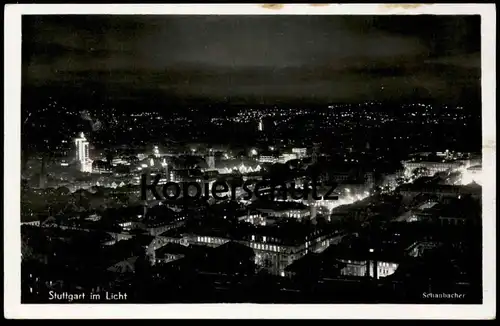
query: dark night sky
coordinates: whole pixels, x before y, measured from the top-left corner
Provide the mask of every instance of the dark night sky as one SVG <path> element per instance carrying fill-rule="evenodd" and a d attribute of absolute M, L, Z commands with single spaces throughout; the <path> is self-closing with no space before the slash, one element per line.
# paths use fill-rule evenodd
<path fill-rule="evenodd" d="M 23 16 L 23 86 L 53 85 L 60 87 L 69 85 L 109 92 L 113 96 L 126 97 L 127 90 L 152 91 L 182 97 L 194 97 L 244 99 L 257 98 L 266 101 L 281 99 L 302 99 L 324 101 L 359 101 L 373 99 L 381 100 L 417 96 L 431 99 L 454 100 L 480 96 L 480 16 Z"/>

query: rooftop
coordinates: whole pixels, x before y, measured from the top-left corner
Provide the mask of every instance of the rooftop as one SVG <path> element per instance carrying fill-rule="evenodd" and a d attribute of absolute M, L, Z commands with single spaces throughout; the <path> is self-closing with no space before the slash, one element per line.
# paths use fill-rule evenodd
<path fill-rule="evenodd" d="M 188 254 L 191 250 L 189 247 L 183 246 L 179 244 L 169 243 L 155 251 L 155 256 L 160 257 L 166 254 L 180 254 L 184 255 Z"/>

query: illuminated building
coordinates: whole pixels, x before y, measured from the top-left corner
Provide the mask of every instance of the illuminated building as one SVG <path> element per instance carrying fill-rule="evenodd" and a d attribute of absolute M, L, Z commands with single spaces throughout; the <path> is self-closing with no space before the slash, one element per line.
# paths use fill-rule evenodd
<path fill-rule="evenodd" d="M 217 247 L 226 243 L 230 241 L 230 240 L 225 238 L 213 236 L 197 236 L 191 241 L 198 245 L 203 245 L 211 247 Z"/>
<path fill-rule="evenodd" d="M 158 146 L 154 146 L 153 153 L 155 157 L 159 157 L 160 155 L 159 149 Z"/>
<path fill-rule="evenodd" d="M 320 232 L 308 234 L 303 242 L 293 243 L 284 240 L 284 239 L 261 235 L 253 235 L 251 239 L 240 241 L 240 243 L 244 244 L 253 249 L 255 253 L 255 263 L 260 266 L 267 269 L 271 273 L 277 275 L 285 276 L 285 268 L 310 252 L 321 252 L 331 244 L 338 243 L 342 237 L 342 235 Z"/>
<path fill-rule="evenodd" d="M 204 181 L 204 175 L 201 171 L 197 170 L 189 169 L 179 169 L 175 170 L 171 169 L 170 171 L 169 169 L 169 182 L 195 182 L 200 183 Z"/>
<path fill-rule="evenodd" d="M 482 185 L 483 181 L 482 165 L 475 165 L 461 171 L 462 173 L 461 180 L 461 184 L 464 185 L 470 184 L 474 182 L 478 184 Z"/>
<path fill-rule="evenodd" d="M 402 163 L 405 169 L 405 175 L 410 175 L 415 169 L 419 168 L 424 169 L 428 172 L 427 175 L 431 176 L 439 172 L 454 171 L 463 167 L 463 162 L 457 161 L 433 162 L 435 161 L 417 161 L 419 162 L 411 161 L 403 161 Z"/>
<path fill-rule="evenodd" d="M 111 163 L 113 165 L 111 166 L 124 165 L 130 165 L 130 163 L 126 160 L 122 158 L 114 158 Z"/>
<path fill-rule="evenodd" d="M 242 239 L 233 241 L 244 245 L 254 250 L 255 254 L 255 263 L 259 266 L 268 270 L 271 274 L 284 276 L 285 268 L 308 253 L 309 252 L 320 252 L 333 243 L 338 243 L 343 236 L 326 232 L 317 231 L 307 235 L 304 240 L 298 242 L 286 240 L 286 238 L 262 235 L 257 234 L 246 236 Z M 193 244 L 214 247 L 220 246 L 230 241 L 229 239 L 221 236 L 213 235 L 192 235 L 188 241 Z"/>
<path fill-rule="evenodd" d="M 259 162 L 264 163 L 269 163 L 273 164 L 277 162 L 278 162 L 278 160 L 275 156 L 271 155 L 261 155 L 259 158 Z"/>
<path fill-rule="evenodd" d="M 301 159 L 307 156 L 307 149 L 305 148 L 292 148 L 292 153 L 296 154 L 297 158 L 300 159 Z"/>
<path fill-rule="evenodd" d="M 88 173 L 92 172 L 92 162 L 89 157 L 89 143 L 85 137 L 83 132 L 79 133 L 79 137 L 75 139 L 76 151 L 76 161 L 79 163 L 81 172 L 88 172 Z"/>
<path fill-rule="evenodd" d="M 279 156 L 278 162 L 283 164 L 291 160 L 293 160 L 297 159 L 297 154 L 293 153 L 292 154 L 286 153 L 283 154 Z"/>
<path fill-rule="evenodd" d="M 452 155 L 448 149 L 447 149 L 444 154 L 445 158 L 447 159 L 451 159 L 452 157 Z"/>
<path fill-rule="evenodd" d="M 185 224 L 185 216 L 179 216 L 174 219 L 170 220 L 159 221 L 155 220 L 149 220 L 142 222 L 140 227 L 152 236 L 157 236 L 166 231 L 179 228 Z"/>
<path fill-rule="evenodd" d="M 367 276 L 378 279 L 384 277 L 394 274 L 397 269 L 399 265 L 398 263 L 383 261 L 365 260 L 352 260 L 340 259 L 346 266 L 341 270 L 341 274 L 347 276 L 356 276 L 360 277 Z"/>
<path fill-rule="evenodd" d="M 405 175 L 410 176 L 416 168 L 422 169 L 430 176 L 440 172 L 448 172 L 462 171 L 472 166 L 481 164 L 481 156 L 468 153 L 453 153 L 448 150 L 444 152 L 439 152 L 433 153 L 429 152 L 413 154 L 412 160 L 401 161 L 405 169 Z M 429 158 L 433 156 L 434 154 L 434 158 Z"/>
<path fill-rule="evenodd" d="M 302 208 L 290 208 L 286 209 L 270 208 L 258 208 L 257 210 L 261 215 L 266 217 L 281 218 L 294 218 L 300 220 L 305 219 L 310 217 L 311 210 L 306 207 Z"/>
<path fill-rule="evenodd" d="M 41 221 L 40 220 L 37 220 L 28 222 L 23 222 L 20 224 L 25 225 L 35 226 L 39 226 L 41 225 Z"/>
<path fill-rule="evenodd" d="M 256 213 L 252 213 L 248 212 L 248 213 L 237 218 L 239 222 L 240 221 L 243 221 L 251 224 L 256 225 L 264 226 L 268 224 L 266 218 L 265 218 L 260 214 Z"/>
<path fill-rule="evenodd" d="M 293 219 L 302 220 L 311 218 L 311 209 L 306 206 L 302 208 L 290 208 L 286 209 L 272 208 L 257 208 L 254 213 L 249 211 L 247 214 L 238 217 L 238 221 L 242 221 L 258 226 L 264 226 L 274 224 L 277 220 L 284 219 Z"/>
<path fill-rule="evenodd" d="M 256 167 L 247 166 L 242 163 L 238 166 L 234 166 L 233 168 L 228 167 L 220 168 L 222 169 L 217 169 L 220 175 L 221 174 L 230 174 L 236 172 L 238 172 L 242 174 L 247 174 L 252 173 L 259 172 L 261 169 L 260 165 L 254 166 Z"/>
<path fill-rule="evenodd" d="M 262 117 L 259 121 L 258 127 L 258 131 L 263 131 L 263 124 Z"/>
<path fill-rule="evenodd" d="M 318 208 L 322 208 L 326 210 L 331 213 L 340 214 L 349 213 L 347 214 L 353 218 L 358 217 L 366 211 L 365 206 L 366 204 L 362 201 L 368 197 L 369 197 L 369 192 L 367 191 L 362 192 L 360 189 L 354 189 L 357 191 L 352 191 L 348 188 L 346 188 L 346 194 L 341 196 L 336 200 L 327 200 L 323 199 L 319 200 L 316 200 L 309 204 L 309 206 L 314 206 Z M 354 207 L 350 205 L 356 205 L 356 203 L 361 207 Z M 319 194 L 325 194 L 320 192 L 319 192 Z M 346 213 L 342 211 L 347 210 Z"/>

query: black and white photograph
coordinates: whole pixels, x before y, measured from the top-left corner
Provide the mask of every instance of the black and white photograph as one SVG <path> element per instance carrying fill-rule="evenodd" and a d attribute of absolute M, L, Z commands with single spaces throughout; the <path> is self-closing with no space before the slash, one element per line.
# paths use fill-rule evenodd
<path fill-rule="evenodd" d="M 6 127 L 15 128 L 5 139 L 6 148 L 20 147 L 5 154 L 6 166 L 5 201 L 17 205 L 4 234 L 15 233 L 17 242 L 5 247 L 14 252 L 17 275 L 16 289 L 22 306 L 63 307 L 85 305 L 120 306 L 150 304 L 223 304 L 234 310 L 233 304 L 285 305 L 289 308 L 319 305 L 387 305 L 423 305 L 420 311 L 441 306 L 475 307 L 491 303 L 492 281 L 486 285 L 484 260 L 495 266 L 495 155 L 494 51 L 485 57 L 484 11 L 496 12 L 494 5 L 485 5 L 476 13 L 469 11 L 434 13 L 411 14 L 411 9 L 399 9 L 398 14 L 369 13 L 373 5 L 345 5 L 360 9 L 361 14 L 349 14 L 349 9 L 327 11 L 329 4 L 297 7 L 314 10 L 307 14 L 287 14 L 285 5 L 254 5 L 258 12 L 224 12 L 222 4 L 193 15 L 172 5 L 156 14 L 77 12 L 32 12 L 20 15 L 16 77 L 6 81 L 6 90 L 20 107 L 6 105 Z M 484 88 L 484 64 L 490 64 L 488 94 Z"/>

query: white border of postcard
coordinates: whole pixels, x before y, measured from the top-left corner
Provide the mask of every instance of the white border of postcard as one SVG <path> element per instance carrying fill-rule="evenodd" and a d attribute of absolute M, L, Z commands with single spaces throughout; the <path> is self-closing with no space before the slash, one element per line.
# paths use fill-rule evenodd
<path fill-rule="evenodd" d="M 5 289 L 4 300 L 6 318 L 27 319 L 46 319 L 79 318 L 83 319 L 122 318 L 245 318 L 274 319 L 293 318 L 328 319 L 496 319 L 496 286 L 495 187 L 496 174 L 495 75 L 496 16 L 494 4 L 391 4 L 276 4 L 272 5 L 254 4 L 184 4 L 180 5 L 140 4 L 84 4 L 7 4 L 5 8 L 4 40 L 5 48 L 4 71 L 5 125 L 4 152 L 5 174 L 4 189 L 4 285 Z M 21 304 L 20 264 L 20 154 L 21 27 L 21 16 L 41 14 L 176 14 L 207 15 L 211 14 L 228 15 L 379 15 L 397 14 L 481 15 L 483 159 L 483 170 L 489 181 L 483 185 L 483 268 L 483 305 L 391 305 L 359 304 L 344 305 L 226 304 L 185 305 L 181 304 L 136 305 L 126 304 L 95 305 L 85 304 L 62 305 L 54 304 Z"/>

